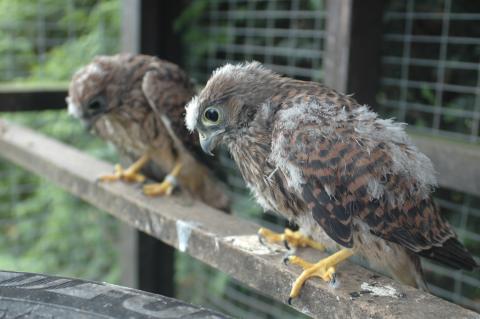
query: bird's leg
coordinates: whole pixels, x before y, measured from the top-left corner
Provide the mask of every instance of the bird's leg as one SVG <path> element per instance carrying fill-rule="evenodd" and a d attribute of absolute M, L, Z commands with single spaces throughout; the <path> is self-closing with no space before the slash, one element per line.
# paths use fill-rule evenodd
<path fill-rule="evenodd" d="M 265 228 L 260 228 L 258 231 L 258 235 L 261 242 L 263 238 L 264 239 L 271 243 L 278 242 L 283 242 L 287 249 L 290 249 L 290 247 L 311 247 L 318 250 L 323 251 L 325 250 L 325 246 L 323 244 L 316 242 L 310 238 L 306 236 L 299 231 L 293 231 L 285 227 L 284 233 L 280 234 Z"/>
<path fill-rule="evenodd" d="M 289 305 L 292 299 L 298 297 L 298 296 L 303 285 L 308 278 L 315 277 L 319 277 L 325 281 L 333 282 L 335 281 L 336 267 L 338 264 L 344 261 L 353 255 L 353 252 L 349 249 L 345 248 L 325 258 L 314 264 L 308 262 L 296 256 L 289 256 L 288 261 L 293 264 L 297 265 L 303 268 L 304 270 L 301 274 L 295 281 L 292 287 L 288 301 Z"/>
<path fill-rule="evenodd" d="M 123 168 L 120 164 L 116 164 L 114 170 L 114 174 L 108 175 L 99 176 L 99 180 L 103 182 L 109 182 L 113 181 L 122 180 L 128 182 L 142 182 L 145 180 L 145 176 L 139 173 L 142 167 L 146 165 L 150 159 L 148 152 L 142 156 L 135 162 L 131 166 L 126 169 Z"/>
<path fill-rule="evenodd" d="M 177 163 L 173 169 L 164 179 L 162 183 L 158 183 L 146 185 L 143 187 L 144 194 L 151 196 L 162 195 L 170 195 L 178 184 L 177 179 L 182 167 L 182 163 Z"/>

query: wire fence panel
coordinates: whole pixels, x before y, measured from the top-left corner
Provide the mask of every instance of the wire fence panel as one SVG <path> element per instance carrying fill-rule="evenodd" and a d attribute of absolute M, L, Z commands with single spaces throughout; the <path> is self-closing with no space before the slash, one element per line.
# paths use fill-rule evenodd
<path fill-rule="evenodd" d="M 383 53 L 381 60 L 382 69 L 378 97 L 378 108 L 382 115 L 395 117 L 399 120 L 411 124 L 410 129 L 419 132 L 463 140 L 475 144 L 479 143 L 480 97 L 480 32 L 472 26 L 480 24 L 480 3 L 474 2 L 445 0 L 439 1 L 397 1 L 389 0 L 384 15 Z M 479 261 L 480 258 L 480 198 L 467 194 L 440 188 L 435 195 L 443 213 L 456 229 L 461 240 Z M 433 293 L 476 310 L 480 311 L 480 277 L 478 273 L 456 271 L 428 262 L 424 262 L 430 289 Z"/>
<path fill-rule="evenodd" d="M 0 5 L 0 81 L 36 81 L 40 80 L 57 81 L 64 81 L 69 79 L 72 73 L 80 66 L 86 63 L 96 55 L 117 52 L 119 40 L 119 16 L 120 4 L 119 0 L 109 0 L 105 1 L 91 0 L 80 1 L 74 0 L 57 1 L 53 0 L 29 0 L 9 1 L 1 0 Z"/>
<path fill-rule="evenodd" d="M 480 6 L 474 2 L 469 3 L 461 1 L 444 0 L 433 2 L 422 2 L 411 0 L 395 3 L 391 2 L 385 14 L 384 54 L 381 61 L 383 70 L 381 81 L 381 93 L 378 100 L 383 112 L 395 116 L 398 120 L 413 124 L 415 130 L 432 134 L 459 138 L 472 142 L 479 142 L 480 104 L 480 35 L 479 30 L 471 27 L 480 21 Z"/>
<path fill-rule="evenodd" d="M 9 162 L 0 160 L 0 254 L 0 268 L 21 271 L 47 273 L 117 283 L 120 278 L 116 245 L 118 241 L 116 220 L 62 190 L 45 180 L 41 179 Z M 12 82 L 29 82 L 43 84 L 47 82 L 68 81 L 74 71 L 98 54 L 114 53 L 118 50 L 119 34 L 119 1 L 67 0 L 63 1 L 49 0 L 0 0 L 0 86 Z M 114 160 L 114 150 L 87 133 L 79 122 L 68 117 L 65 111 L 38 111 L 29 113 L 0 114 L 0 116 L 33 128 L 104 159 Z"/>
<path fill-rule="evenodd" d="M 2 159 L 0 163 L 0 242 L 0 269 L 55 274 L 118 283 L 120 278 L 119 273 L 117 244 L 119 239 L 117 230 L 118 221 L 49 182 L 13 164 Z M 82 125 L 67 116 L 66 112 L 51 111 L 23 114 L 0 114 L 0 116 L 30 127 L 82 149 L 97 157 L 113 160 L 114 151 L 96 138 L 85 134 Z"/>
<path fill-rule="evenodd" d="M 197 32 L 204 34 L 200 45 L 189 43 L 189 35 L 185 36 L 189 54 L 186 59 L 189 71 L 200 81 L 205 81 L 213 69 L 227 62 L 232 63 L 254 60 L 260 61 L 265 65 L 281 73 L 301 79 L 321 80 L 323 76 L 322 71 L 322 63 L 324 52 L 325 24 L 325 13 L 324 1 L 288 0 L 272 1 L 261 0 L 257 1 L 239 0 L 213 0 L 211 1 L 199 1 L 204 4 L 199 8 L 193 5 L 186 11 L 195 14 L 198 19 L 186 21 L 180 20 L 180 26 L 185 27 L 190 33 Z"/>

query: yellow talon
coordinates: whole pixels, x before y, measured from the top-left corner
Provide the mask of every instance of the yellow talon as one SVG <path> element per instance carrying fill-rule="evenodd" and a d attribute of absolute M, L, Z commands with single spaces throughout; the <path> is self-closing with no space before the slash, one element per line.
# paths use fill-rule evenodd
<path fill-rule="evenodd" d="M 144 194 L 150 196 L 165 195 L 170 196 L 173 191 L 177 185 L 176 177 L 179 175 L 182 165 L 183 164 L 177 163 L 171 173 L 167 175 L 162 183 L 157 183 L 153 184 L 145 185 L 143 189 Z"/>
<path fill-rule="evenodd" d="M 336 270 L 336 266 L 340 263 L 344 261 L 353 255 L 352 251 L 349 249 L 343 249 L 325 258 L 314 264 L 308 262 L 296 256 L 292 256 L 288 257 L 289 262 L 295 265 L 301 266 L 304 270 L 301 274 L 295 281 L 292 287 L 289 297 L 288 301 L 290 304 L 292 299 L 298 297 L 300 291 L 306 280 L 312 277 L 319 277 L 325 281 L 334 281 L 335 277 Z"/>
<path fill-rule="evenodd" d="M 261 238 L 265 238 L 268 242 L 272 243 L 279 242 L 284 242 L 288 249 L 289 246 L 296 247 L 311 247 L 318 250 L 323 251 L 325 250 L 325 246 L 323 244 L 316 242 L 310 238 L 304 235 L 299 231 L 293 231 L 287 228 L 285 230 L 283 234 L 276 233 L 268 229 L 264 228 L 259 228 L 258 234 Z"/>
<path fill-rule="evenodd" d="M 145 154 L 128 168 L 124 169 L 120 164 L 116 164 L 114 168 L 114 174 L 99 176 L 99 180 L 103 182 L 111 182 L 121 180 L 128 182 L 137 182 L 141 183 L 141 182 L 145 181 L 145 176 L 139 173 L 140 169 L 150 160 L 149 154 Z"/>
<path fill-rule="evenodd" d="M 150 184 L 143 187 L 143 191 L 145 195 L 151 196 L 164 195 L 171 195 L 175 187 L 175 185 L 170 182 L 165 180 L 161 183 Z"/>

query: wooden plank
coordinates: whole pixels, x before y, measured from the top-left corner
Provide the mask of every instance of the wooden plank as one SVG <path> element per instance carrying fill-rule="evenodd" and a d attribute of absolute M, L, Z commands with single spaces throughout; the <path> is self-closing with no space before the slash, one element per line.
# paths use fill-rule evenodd
<path fill-rule="evenodd" d="M 20 85 L 11 86 L 2 85 L 0 88 L 0 112 L 35 111 L 53 109 L 66 109 L 66 104 L 65 99 L 67 95 L 67 85 L 59 86 L 41 86 L 43 87 L 35 86 L 18 86 Z"/>
<path fill-rule="evenodd" d="M 123 0 L 122 13 L 123 17 L 122 24 L 122 46 L 122 52 L 150 54 L 166 59 L 181 65 L 182 56 L 180 38 L 174 34 L 173 29 L 174 21 L 181 12 L 183 7 L 183 1 L 177 1 L 173 2 L 152 0 Z M 134 267 L 124 264 L 126 268 L 138 268 L 138 288 L 146 291 L 174 297 L 174 249 L 160 241 L 143 233 L 138 233 L 136 237 L 137 241 L 136 254 L 138 258 L 129 262 L 138 264 Z"/>
<path fill-rule="evenodd" d="M 326 47 L 326 54 L 324 62 L 325 74 L 325 84 L 341 92 L 353 94 L 360 103 L 374 106 L 376 102 L 375 97 L 378 89 L 380 65 L 382 28 L 384 0 L 327 0 L 328 17 L 326 27 L 327 34 Z"/>
<path fill-rule="evenodd" d="M 96 177 L 111 170 L 111 164 L 95 159 L 75 149 L 22 127 L 0 120 L 0 156 L 54 182 L 68 191 L 133 226 L 224 272 L 243 283 L 281 301 L 285 301 L 293 281 L 300 272 L 296 267 L 283 265 L 282 260 L 285 250 L 280 246 L 268 249 L 258 243 L 255 235 L 258 225 L 215 210 L 205 205 L 180 196 L 165 198 L 146 198 L 138 187 L 121 183 L 96 183 Z M 324 318 L 445 318 L 479 318 L 478 314 L 412 288 L 403 286 L 347 261 L 339 269 L 339 286 L 335 289 L 320 280 L 309 280 L 302 291 L 301 297 L 294 301 L 294 308 L 313 317 Z M 313 261 L 325 254 L 302 249 L 299 254 Z M 379 291 L 386 292 L 383 297 Z"/>
<path fill-rule="evenodd" d="M 122 16 L 121 25 L 121 48 L 122 52 L 131 53 L 138 53 L 140 50 L 140 22 L 141 18 L 140 13 L 141 0 L 122 0 L 121 11 Z"/>
<path fill-rule="evenodd" d="M 347 84 L 349 73 L 350 37 L 351 22 L 353 3 L 354 0 L 327 0 L 327 16 L 332 18 L 326 19 L 326 50 L 323 65 L 325 72 L 325 84 L 341 92 L 347 92 Z"/>
<path fill-rule="evenodd" d="M 427 155 L 433 162 L 437 174 L 439 185 L 446 187 L 480 196 L 480 146 L 464 143 L 457 141 L 451 141 L 443 138 L 409 133 L 412 139 L 419 149 Z"/>

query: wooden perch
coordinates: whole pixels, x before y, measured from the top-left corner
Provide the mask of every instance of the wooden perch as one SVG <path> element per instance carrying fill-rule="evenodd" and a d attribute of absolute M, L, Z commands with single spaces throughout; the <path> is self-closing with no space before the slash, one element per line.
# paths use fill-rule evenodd
<path fill-rule="evenodd" d="M 0 112 L 6 112 L 33 111 L 40 111 L 50 109 L 65 109 L 66 105 L 65 98 L 68 94 L 67 91 L 68 83 L 63 84 L 40 85 L 28 85 L 24 84 L 20 85 L 12 85 L 0 84 Z"/>
<path fill-rule="evenodd" d="M 260 291 L 282 302 L 286 301 L 292 283 L 301 270 L 292 266 L 286 266 L 281 262 L 285 251 L 281 246 L 262 246 L 255 237 L 259 226 L 234 216 L 226 215 L 202 204 L 183 197 L 159 198 L 148 198 L 143 195 L 140 188 L 122 183 L 97 184 L 96 179 L 101 174 L 112 170 L 112 165 L 89 156 L 80 151 L 22 127 L 0 120 L 0 155 L 13 162 L 59 185 L 68 191 L 133 226 L 224 272 L 243 283 Z M 319 280 L 309 280 L 302 291 L 300 298 L 294 300 L 293 305 L 297 310 L 313 317 L 328 318 L 480 318 L 478 314 L 423 292 L 400 285 L 387 278 L 375 274 L 357 265 L 347 262 L 339 268 L 339 287 L 333 288 Z M 306 250 L 300 254 L 314 262 L 323 254 Z"/>

